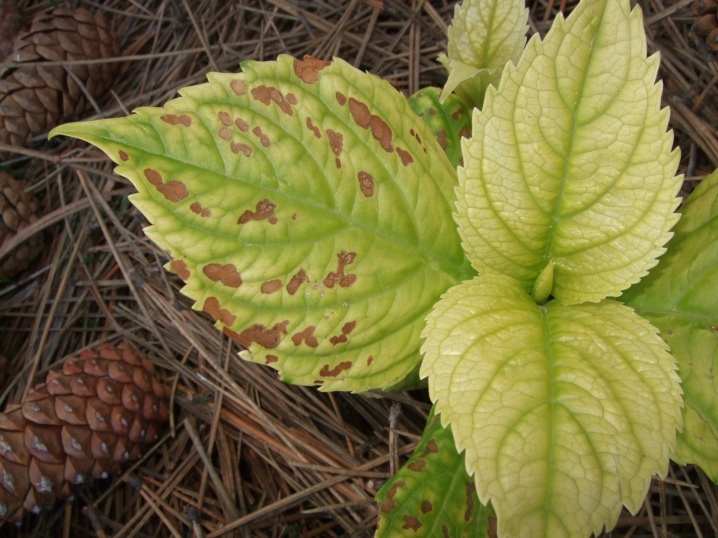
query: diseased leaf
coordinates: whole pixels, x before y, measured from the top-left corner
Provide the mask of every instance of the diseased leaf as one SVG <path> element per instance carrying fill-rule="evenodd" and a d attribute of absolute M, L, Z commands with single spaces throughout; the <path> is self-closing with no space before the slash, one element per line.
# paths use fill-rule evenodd
<path fill-rule="evenodd" d="M 341 60 L 331 63 L 308 57 L 301 60 L 282 55 L 276 62 L 245 62 L 241 74 L 209 74 L 209 83 L 180 90 L 181 96 L 160 108 L 140 108 L 130 117 L 66 125 L 52 132 L 81 138 L 103 149 L 118 165 L 117 172 L 131 180 L 139 192 L 131 200 L 153 224 L 145 232 L 172 256 L 168 268 L 186 282 L 182 292 L 197 302 L 195 307 L 217 318 L 217 327 L 250 350 L 241 356 L 277 368 L 285 381 L 298 384 L 321 384 L 324 390 L 361 390 L 390 387 L 403 379 L 420 362 L 419 337 L 425 315 L 443 291 L 470 274 L 451 215 L 456 174 L 426 125 L 411 111 L 405 98 L 384 81 L 356 70 Z"/>
<path fill-rule="evenodd" d="M 552 295 L 567 305 L 619 295 L 621 291 L 644 276 L 662 253 L 674 222 L 681 177 L 674 177 L 679 158 L 678 150 L 671 151 L 673 133 L 666 131 L 670 111 L 660 109 L 661 85 L 654 83 L 659 62 L 657 55 L 647 59 L 642 15 L 638 7 L 631 12 L 628 0 L 584 2 L 564 21 L 560 15 L 543 42 L 536 35 L 531 39 L 517 67 L 507 67 L 498 90 L 489 90 L 483 110 L 474 112 L 473 137 L 463 143 L 465 167 L 459 170 L 458 211 L 456 217 L 467 254 L 478 272 L 505 274 L 519 280 L 528 293 L 543 270 L 554 262 Z"/>
<path fill-rule="evenodd" d="M 523 0 L 466 0 L 456 7 L 453 20 L 448 32 L 448 55 L 441 54 L 438 59 L 450 73 L 441 96 L 442 103 L 454 91 L 475 106 L 481 108 L 487 88 L 491 85 L 497 86 L 503 70 L 507 62 L 517 62 L 526 44 L 526 34 L 528 30 L 528 11 Z"/>
<path fill-rule="evenodd" d="M 382 488 L 376 496 L 379 507 L 379 516 L 375 538 L 391 538 L 399 536 L 425 537 L 429 538 L 447 536 L 454 538 L 470 537 L 477 538 L 488 536 L 493 510 L 479 503 L 473 478 L 467 474 L 463 454 L 457 453 L 450 428 L 443 428 L 438 417 L 431 410 L 424 433 L 413 455 L 406 463 Z"/>
<path fill-rule="evenodd" d="M 461 139 L 471 137 L 471 109 L 461 99 L 454 95 L 450 95 L 442 104 L 439 99 L 440 89 L 433 87 L 428 87 L 417 92 L 409 98 L 409 104 L 413 111 L 422 118 L 429 127 L 440 145 L 445 152 L 450 162 L 455 168 L 463 163 L 461 151 Z"/>
<path fill-rule="evenodd" d="M 658 328 L 678 361 L 685 401 L 683 430 L 678 436 L 677 450 L 673 459 L 682 464 L 693 463 L 701 466 L 713 481 L 718 482 L 718 374 L 715 369 L 718 364 L 718 170 L 702 181 L 681 209 L 682 217 L 674 229 L 675 235 L 668 244 L 667 251 L 656 268 L 637 285 L 626 291 L 621 299 Z"/>
<path fill-rule="evenodd" d="M 481 503 L 491 502 L 497 514 L 499 535 L 535 537 L 586 536 L 614 526 L 624 503 L 634 514 L 643 502 L 653 473 L 665 475 L 681 419 L 681 390 L 674 360 L 653 326 L 616 300 L 565 306 L 555 300 L 543 305 L 537 305 L 517 281 L 502 275 L 484 275 L 449 289 L 427 319 L 421 376 L 428 376 L 430 394 L 444 426 L 451 426 L 458 451 L 465 450 L 467 471 L 474 474 Z"/>

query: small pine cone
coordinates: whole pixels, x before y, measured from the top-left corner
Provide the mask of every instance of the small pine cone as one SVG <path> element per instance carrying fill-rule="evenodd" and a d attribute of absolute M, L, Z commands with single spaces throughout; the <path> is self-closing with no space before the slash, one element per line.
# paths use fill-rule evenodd
<path fill-rule="evenodd" d="M 7 60 L 25 65 L 0 73 L 0 142 L 24 146 L 32 137 L 45 133 L 61 122 L 79 117 L 88 109 L 90 104 L 84 92 L 96 98 L 103 96 L 113 85 L 119 71 L 119 63 L 80 64 L 76 65 L 34 66 L 33 62 L 54 61 L 76 61 L 106 59 L 119 55 L 119 47 L 112 31 L 101 14 L 93 14 L 84 9 L 57 9 L 49 13 L 43 13 L 35 17 L 29 31 L 19 35 L 14 44 L 14 50 Z"/>
<path fill-rule="evenodd" d="M 15 0 L 0 0 L 0 61 L 10 54 L 13 48 L 13 41 L 21 29 L 21 25 L 22 21 Z"/>
<path fill-rule="evenodd" d="M 0 171 L 0 246 L 4 245 L 20 231 L 37 220 L 38 205 L 35 199 L 29 194 L 25 192 L 25 185 L 20 181 L 16 180 L 7 173 Z M 43 242 L 41 234 L 36 234 L 13 251 L 4 260 L 0 260 L 0 277 L 11 278 L 27 268 L 30 264 L 41 252 L 43 248 Z"/>
<path fill-rule="evenodd" d="M 148 446 L 159 438 L 159 427 L 168 420 L 168 387 L 160 382 L 150 361 L 134 352 L 125 343 L 117 347 L 105 344 L 82 352 L 79 357 L 66 360 L 61 371 L 49 372 L 45 383 L 36 386 L 21 405 L 10 405 L 0 416 L 0 525 L 4 521 L 19 522 L 26 512 L 38 513 L 42 508 L 51 507 L 57 498 L 70 498 L 73 487 L 96 478 L 104 478 L 119 470 L 121 464 L 138 459 Z"/>
<path fill-rule="evenodd" d="M 691 13 L 695 16 L 695 20 L 689 32 L 690 36 L 699 48 L 703 48 L 707 45 L 714 53 L 718 52 L 718 0 L 694 0 L 691 6 Z"/>

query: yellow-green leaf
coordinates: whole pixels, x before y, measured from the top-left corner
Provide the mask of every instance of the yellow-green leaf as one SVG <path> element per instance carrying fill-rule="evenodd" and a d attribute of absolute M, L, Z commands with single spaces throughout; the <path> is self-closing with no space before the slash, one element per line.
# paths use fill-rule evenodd
<path fill-rule="evenodd" d="M 463 143 L 465 168 L 459 168 L 458 211 L 456 216 L 466 253 L 479 273 L 503 273 L 519 280 L 528 293 L 545 267 L 554 264 L 552 295 L 567 305 L 615 296 L 645 275 L 664 251 L 674 222 L 681 177 L 675 177 L 679 150 L 672 151 L 672 133 L 667 131 L 668 109 L 660 110 L 661 84 L 655 84 L 658 56 L 647 57 L 642 15 L 638 7 L 631 12 L 628 0 L 598 0 L 581 3 L 565 21 L 559 16 L 543 42 L 534 35 L 517 66 L 505 69 L 498 91 L 490 88 L 482 111 L 474 112 L 473 137 Z"/>
<path fill-rule="evenodd" d="M 182 89 L 180 97 L 159 108 L 141 108 L 129 117 L 60 126 L 52 132 L 81 138 L 101 148 L 119 165 L 116 172 L 130 179 L 139 192 L 130 199 L 152 224 L 145 233 L 172 256 L 168 268 L 186 282 L 182 291 L 196 302 L 194 307 L 216 318 L 216 327 L 247 348 L 242 357 L 277 368 L 285 382 L 322 385 L 323 390 L 363 390 L 393 387 L 418 367 L 422 321 L 442 292 L 471 274 L 452 218 L 456 173 L 427 126 L 412 112 L 405 97 L 380 78 L 358 71 L 343 61 L 328 62 L 282 56 L 275 62 L 245 62 L 240 74 L 210 74 L 208 83 Z"/>
<path fill-rule="evenodd" d="M 442 102 L 454 91 L 475 106 L 481 108 L 488 85 L 497 85 L 505 65 L 509 62 L 516 62 L 524 49 L 528 27 L 528 11 L 523 0 L 465 0 L 461 4 L 456 6 L 453 20 L 448 32 L 448 54 L 439 56 L 439 60 L 449 72 L 449 76 L 441 95 Z"/>
<path fill-rule="evenodd" d="M 430 394 L 444 426 L 450 425 L 459 451 L 465 450 L 467 470 L 475 476 L 480 502 L 492 504 L 498 516 L 499 536 L 544 538 L 588 536 L 615 525 L 623 504 L 635 513 L 642 504 L 653 474 L 665 475 L 681 421 L 681 390 L 676 364 L 654 327 L 627 307 L 610 299 L 597 304 L 564 305 L 554 300 L 542 306 L 536 304 L 516 280 L 500 275 L 483 275 L 449 289 L 427 319 L 421 376 L 428 377 Z"/>
<path fill-rule="evenodd" d="M 656 268 L 637 285 L 626 291 L 621 299 L 658 328 L 678 362 L 685 400 L 683 432 L 679 433 L 677 451 L 673 459 L 683 464 L 692 463 L 700 465 L 713 481 L 718 482 L 718 349 L 718 170 L 702 181 L 681 209 L 682 218 L 674 229 L 675 235 L 668 244 L 667 251 Z"/>

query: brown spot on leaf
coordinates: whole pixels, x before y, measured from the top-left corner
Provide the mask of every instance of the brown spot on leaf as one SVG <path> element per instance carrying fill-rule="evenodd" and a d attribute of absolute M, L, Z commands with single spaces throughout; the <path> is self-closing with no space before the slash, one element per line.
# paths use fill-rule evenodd
<path fill-rule="evenodd" d="M 428 111 L 431 116 L 432 114 L 432 116 L 436 114 L 436 111 L 432 106 Z"/>
<path fill-rule="evenodd" d="M 190 209 L 195 213 L 204 218 L 211 216 L 212 212 L 209 208 L 203 208 L 199 202 L 195 202 L 190 205 Z"/>
<path fill-rule="evenodd" d="M 178 202 L 185 198 L 189 195 L 188 191 L 183 182 L 172 180 L 165 184 L 156 185 L 157 190 L 165 196 L 169 200 L 173 202 Z"/>
<path fill-rule="evenodd" d="M 459 133 L 460 137 L 466 138 L 470 138 L 471 136 L 471 132 L 468 126 L 468 124 L 465 124 L 462 128 Z"/>
<path fill-rule="evenodd" d="M 387 492 L 386 498 L 384 502 L 382 503 L 380 508 L 382 512 L 386 513 L 390 513 L 396 506 L 394 499 L 397 493 L 399 488 L 405 486 L 406 482 L 403 480 L 397 480 Z"/>
<path fill-rule="evenodd" d="M 162 177 L 160 173 L 153 169 L 148 168 L 144 170 L 144 174 L 147 179 L 151 184 L 156 186 L 162 184 Z"/>
<path fill-rule="evenodd" d="M 467 509 L 464 515 L 465 522 L 471 521 L 473 517 L 473 511 L 476 505 L 474 495 L 476 491 L 476 487 L 474 482 L 466 482 L 466 491 L 467 505 Z"/>
<path fill-rule="evenodd" d="M 457 120 L 465 113 L 463 109 L 458 109 L 452 113 L 452 119 Z"/>
<path fill-rule="evenodd" d="M 222 139 L 226 140 L 230 140 L 232 137 L 231 130 L 226 127 L 224 127 L 219 130 L 218 134 Z"/>
<path fill-rule="evenodd" d="M 314 380 L 313 384 L 316 385 L 323 385 L 324 383 L 324 381 L 322 380 Z"/>
<path fill-rule="evenodd" d="M 121 150 L 119 152 L 119 156 L 122 161 L 127 161 L 129 158 L 129 156 L 125 151 Z"/>
<path fill-rule="evenodd" d="M 410 133 L 416 140 L 420 145 L 422 143 L 420 135 L 412 129 L 410 129 Z"/>
<path fill-rule="evenodd" d="M 422 524 L 418 518 L 414 516 L 404 515 L 404 519 L 405 523 L 402 527 L 403 529 L 410 530 L 418 531 L 422 526 Z"/>
<path fill-rule="evenodd" d="M 278 222 L 278 218 L 273 216 L 271 217 L 269 217 L 268 222 L 273 225 L 274 225 Z"/>
<path fill-rule="evenodd" d="M 356 325 L 356 321 L 350 321 L 345 324 L 342 329 L 342 333 L 346 335 L 348 335 L 355 329 Z"/>
<path fill-rule="evenodd" d="M 272 101 L 275 102 L 282 112 L 290 116 L 293 116 L 293 111 L 288 101 L 286 101 L 282 93 L 276 87 L 269 87 L 262 85 L 255 88 L 251 91 L 253 98 L 268 106 Z"/>
<path fill-rule="evenodd" d="M 371 175 L 364 171 L 360 171 L 358 174 L 358 177 L 360 188 L 365 197 L 369 197 L 373 196 L 375 184 Z"/>
<path fill-rule="evenodd" d="M 218 114 L 219 119 L 221 123 L 225 126 L 229 126 L 233 123 L 232 122 L 230 115 L 225 111 L 220 111 Z"/>
<path fill-rule="evenodd" d="M 274 355 L 269 354 L 267 355 L 266 356 L 266 364 L 269 364 L 274 363 L 279 361 L 278 357 Z"/>
<path fill-rule="evenodd" d="M 231 88 L 237 96 L 244 96 L 247 92 L 247 86 L 245 82 L 241 80 L 233 80 L 229 83 Z"/>
<path fill-rule="evenodd" d="M 238 154 L 241 152 L 247 157 L 250 157 L 252 153 L 252 148 L 248 145 L 243 143 L 239 143 L 231 142 L 231 149 L 233 153 Z"/>
<path fill-rule="evenodd" d="M 303 59 L 304 60 L 294 59 L 294 72 L 302 81 L 308 84 L 311 84 L 317 81 L 319 77 L 319 71 L 332 64 L 328 61 L 320 60 L 309 55 L 305 55 Z"/>
<path fill-rule="evenodd" d="M 397 146 L 396 150 L 401 160 L 403 165 L 406 166 L 413 162 L 413 158 L 411 154 L 408 152 Z"/>
<path fill-rule="evenodd" d="M 424 501 L 421 506 L 421 508 L 422 514 L 426 514 L 432 511 L 433 511 L 433 506 L 431 502 L 429 501 Z"/>
<path fill-rule="evenodd" d="M 294 295 L 302 284 L 309 281 L 309 278 L 305 270 L 302 268 L 299 272 L 292 277 L 287 285 L 286 289 L 290 295 Z"/>
<path fill-rule="evenodd" d="M 269 139 L 266 134 L 262 131 L 261 127 L 257 126 L 252 130 L 252 132 L 260 141 L 264 147 L 269 147 L 270 143 Z"/>
<path fill-rule="evenodd" d="M 266 198 L 257 202 L 255 211 L 247 210 L 240 216 L 237 222 L 239 224 L 245 224 L 251 220 L 255 220 L 257 221 L 271 217 L 276 209 L 276 205 Z"/>
<path fill-rule="evenodd" d="M 393 150 L 392 138 L 393 136 L 390 127 L 382 119 L 375 115 L 372 115 L 370 121 L 371 132 L 375 139 L 379 141 L 382 147 L 385 151 L 390 152 Z"/>
<path fill-rule="evenodd" d="M 211 281 L 220 282 L 226 286 L 236 288 L 241 287 L 242 282 L 241 276 L 233 264 L 223 264 L 213 263 L 203 267 L 203 272 Z"/>
<path fill-rule="evenodd" d="M 427 464 L 426 460 L 422 459 L 419 459 L 407 465 L 407 467 L 412 471 L 415 472 L 420 472 Z"/>
<path fill-rule="evenodd" d="M 160 119 L 166 123 L 173 125 L 177 125 L 179 124 L 188 127 L 191 125 L 192 121 L 190 116 L 183 114 L 178 116 L 173 114 L 162 115 Z"/>
<path fill-rule="evenodd" d="M 297 105 L 298 103 L 297 97 L 292 93 L 291 92 L 286 95 L 286 100 L 292 105 Z"/>
<path fill-rule="evenodd" d="M 347 101 L 347 97 L 342 93 L 338 91 L 337 91 L 335 95 L 337 101 L 340 106 L 344 106 L 345 105 Z"/>
<path fill-rule="evenodd" d="M 278 346 L 281 341 L 282 334 L 286 334 L 289 321 L 285 319 L 283 322 L 275 324 L 271 329 L 267 329 L 266 327 L 260 324 L 255 324 L 245 330 L 240 334 L 227 334 L 245 348 L 249 348 L 253 342 L 267 349 L 272 349 Z M 228 329 L 225 328 L 224 332 L 227 333 Z"/>
<path fill-rule="evenodd" d="M 356 257 L 356 252 L 347 252 L 342 250 L 337 256 L 338 258 L 338 267 L 336 272 L 330 272 L 324 281 L 325 286 L 332 288 L 336 285 L 346 288 L 352 285 L 356 280 L 356 275 L 354 274 L 345 275 L 345 267 L 353 263 Z"/>
<path fill-rule="evenodd" d="M 191 275 L 185 261 L 179 259 L 175 259 L 170 262 L 170 271 L 174 274 L 178 276 L 182 281 L 187 282 Z"/>
<path fill-rule="evenodd" d="M 312 131 L 317 139 L 321 139 L 321 133 L 319 128 L 315 125 L 313 123 L 312 119 L 309 117 L 307 117 L 306 124 L 308 128 Z"/>
<path fill-rule="evenodd" d="M 336 377 L 343 371 L 350 369 L 353 364 L 349 361 L 345 361 L 340 363 L 331 370 L 329 364 L 324 365 L 320 371 L 320 375 L 324 377 Z"/>
<path fill-rule="evenodd" d="M 210 297 L 205 300 L 203 311 L 207 313 L 217 320 L 221 321 L 224 325 L 231 326 L 236 321 L 236 317 L 229 310 L 221 308 L 218 299 L 214 297 Z"/>
<path fill-rule="evenodd" d="M 243 132 L 247 132 L 249 128 L 249 126 L 247 122 L 240 118 L 235 119 L 235 125 Z"/>
<path fill-rule="evenodd" d="M 446 150 L 448 146 L 447 133 L 445 129 L 440 129 L 437 133 L 437 140 L 442 148 L 442 149 Z"/>
<path fill-rule="evenodd" d="M 369 129 L 372 116 L 367 106 L 353 98 L 349 98 L 349 109 L 355 122 L 361 127 L 365 129 Z"/>
<path fill-rule="evenodd" d="M 426 446 L 426 448 L 422 455 L 422 456 L 426 455 L 430 453 L 438 453 L 439 449 L 438 445 L 433 437 L 432 439 L 430 439 Z"/>
<path fill-rule="evenodd" d="M 338 157 L 336 158 L 335 159 L 335 165 L 337 169 L 341 169 L 342 163 L 342 162 Z"/>
<path fill-rule="evenodd" d="M 442 527 L 442 534 L 444 538 L 450 538 L 450 535 L 448 526 L 445 524 L 443 524 Z"/>
<path fill-rule="evenodd" d="M 340 156 L 343 150 L 343 134 L 337 132 L 328 128 L 326 132 L 333 152 L 336 156 Z"/>
<path fill-rule="evenodd" d="M 330 342 L 335 346 L 341 343 L 346 343 L 348 340 L 347 335 L 343 334 L 335 336 L 334 336 L 330 338 Z"/>
<path fill-rule="evenodd" d="M 374 357 L 373 356 L 369 356 L 367 360 L 367 366 L 371 366 L 372 365 L 374 361 Z"/>
<path fill-rule="evenodd" d="M 308 346 L 312 348 L 316 348 L 319 344 L 317 339 L 313 335 L 316 328 L 315 326 L 310 326 L 302 331 L 297 333 L 292 336 L 292 340 L 295 346 L 299 346 L 303 341 Z"/>
<path fill-rule="evenodd" d="M 277 291 L 282 287 L 282 283 L 280 279 L 274 279 L 274 280 L 263 282 L 261 286 L 261 293 L 265 294 L 269 294 L 273 293 Z"/>

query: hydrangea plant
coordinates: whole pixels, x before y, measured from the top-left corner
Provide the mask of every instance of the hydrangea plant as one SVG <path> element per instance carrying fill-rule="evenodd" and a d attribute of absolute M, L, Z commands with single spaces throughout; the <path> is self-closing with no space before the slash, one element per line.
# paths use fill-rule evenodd
<path fill-rule="evenodd" d="M 443 62 L 450 72 L 445 89 L 427 88 L 408 99 L 377 77 L 358 71 L 345 62 L 281 56 L 274 62 L 242 62 L 240 73 L 210 73 L 208 83 L 184 89 L 162 108 L 141 108 L 129 117 L 60 126 L 52 132 L 86 140 L 105 151 L 138 190 L 131 200 L 151 223 L 145 232 L 171 256 L 167 268 L 185 282 L 182 291 L 243 349 L 242 358 L 275 367 L 286 382 L 354 392 L 412 386 L 425 377 L 435 406 L 415 455 L 379 493 L 378 536 L 480 536 L 497 520 L 499 536 L 587 536 L 614 527 L 623 505 L 633 512 L 640 508 L 653 474 L 665 476 L 669 460 L 700 464 L 714 480 L 718 479 L 718 385 L 713 370 L 718 354 L 718 223 L 718 173 L 706 178 L 679 212 L 678 149 L 673 151 L 668 109 L 661 109 L 657 56 L 648 57 L 641 12 L 626 0 L 583 0 L 568 18 L 558 17 L 546 37 L 525 40 L 527 13 L 521 1 L 467 0 L 456 12 Z"/>

